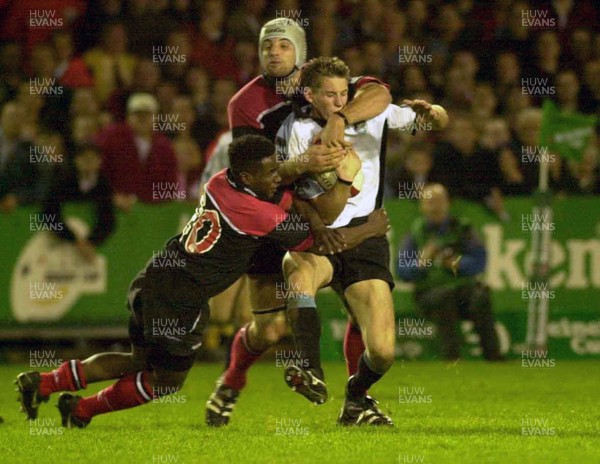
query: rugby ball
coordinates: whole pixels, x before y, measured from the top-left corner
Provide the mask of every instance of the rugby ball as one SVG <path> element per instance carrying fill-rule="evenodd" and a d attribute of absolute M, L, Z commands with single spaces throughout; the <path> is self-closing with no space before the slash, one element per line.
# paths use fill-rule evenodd
<path fill-rule="evenodd" d="M 335 170 L 325 172 L 312 175 L 313 177 L 325 191 L 330 190 L 336 183 L 338 178 L 337 174 Z M 351 198 L 359 194 L 362 189 L 364 182 L 364 175 L 361 168 L 356 175 L 353 181 L 351 188 Z"/>

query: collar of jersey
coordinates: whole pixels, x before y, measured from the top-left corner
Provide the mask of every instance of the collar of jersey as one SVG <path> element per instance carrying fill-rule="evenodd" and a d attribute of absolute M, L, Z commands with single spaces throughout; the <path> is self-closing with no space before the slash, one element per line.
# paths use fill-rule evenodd
<path fill-rule="evenodd" d="M 242 192 L 246 193 L 258 199 L 258 195 L 246 186 L 238 184 L 233 178 L 232 174 L 230 170 L 231 169 L 227 169 L 226 175 L 226 179 L 231 186 L 235 189 Z"/>
<path fill-rule="evenodd" d="M 262 198 L 253 191 L 247 187 L 239 184 L 234 180 L 232 175 L 230 169 L 227 169 L 225 178 L 230 185 L 235 189 L 239 191 L 247 194 L 262 201 L 273 203 L 276 205 L 281 198 L 283 191 L 280 187 L 275 194 L 272 200 Z"/>

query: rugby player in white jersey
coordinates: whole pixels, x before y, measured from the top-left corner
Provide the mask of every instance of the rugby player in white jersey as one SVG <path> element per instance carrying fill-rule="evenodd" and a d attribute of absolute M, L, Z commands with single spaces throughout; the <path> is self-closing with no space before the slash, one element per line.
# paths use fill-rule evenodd
<path fill-rule="evenodd" d="M 353 317 L 360 327 L 366 349 L 361 356 L 357 372 L 348 379 L 345 402 L 338 419 L 341 425 L 365 424 L 378 425 L 393 425 L 392 420 L 377 407 L 377 402 L 367 395 L 367 390 L 390 369 L 394 358 L 395 329 L 393 304 L 391 291 L 394 285 L 389 266 L 390 258 L 387 237 L 372 237 L 352 250 L 324 256 L 301 252 L 288 252 L 284 259 L 284 272 L 289 288 L 295 289 L 288 303 L 288 317 L 302 361 L 287 368 L 285 378 L 290 387 L 317 404 L 324 402 L 327 392 L 320 363 L 319 343 L 320 323 L 316 308 L 315 297 L 318 289 L 329 285 L 341 287 Z M 310 202 L 330 228 L 354 227 L 364 223 L 368 215 L 382 206 L 387 131 L 392 129 L 412 131 L 421 126 L 435 130 L 443 129 L 448 120 L 444 110 L 421 100 L 405 101 L 402 106 L 390 104 L 383 113 L 365 121 L 350 121 L 343 112 L 348 99 L 349 71 L 344 62 L 337 58 L 320 57 L 309 62 L 302 69 L 301 86 L 310 105 L 304 108 L 301 114 L 292 114 L 284 122 L 278 133 L 276 144 L 283 155 L 293 159 L 306 151 L 329 118 L 336 114 L 348 122 L 344 132 L 345 140 L 351 144 L 362 164 L 362 185 L 355 179 L 337 178 L 337 191 L 340 192 L 340 181 L 345 187 L 344 193 L 337 193 L 334 200 L 315 175 L 307 175 L 296 181 L 298 195 Z"/>

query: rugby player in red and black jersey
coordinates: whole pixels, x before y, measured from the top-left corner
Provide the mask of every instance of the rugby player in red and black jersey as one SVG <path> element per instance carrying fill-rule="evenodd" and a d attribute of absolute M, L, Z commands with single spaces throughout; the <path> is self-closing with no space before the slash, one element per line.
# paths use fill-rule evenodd
<path fill-rule="evenodd" d="M 244 134 L 261 134 L 274 141 L 280 125 L 295 108 L 306 104 L 300 85 L 301 68 L 305 61 L 307 48 L 304 30 L 293 19 L 279 18 L 267 22 L 261 30 L 259 41 L 259 55 L 263 73 L 244 86 L 231 100 L 228 107 L 230 129 L 234 139 Z M 285 251 L 280 247 L 270 247 L 257 250 L 248 274 L 251 304 L 253 311 L 252 322 L 239 330 L 234 337 L 228 367 L 217 383 L 216 388 L 207 403 L 206 420 L 209 425 L 221 426 L 228 423 L 230 414 L 240 390 L 245 387 L 247 371 L 263 352 L 283 336 L 285 328 L 281 321 L 286 302 L 276 297 L 276 282 L 283 282 L 282 261 Z M 381 114 L 392 100 L 387 86 L 371 76 L 351 79 L 348 102 L 343 112 L 331 117 L 318 136 L 320 143 L 312 144 L 303 155 L 292 160 L 280 160 L 279 172 L 285 183 L 290 183 L 303 174 L 326 172 L 340 167 L 349 145 L 344 139 L 345 124 L 366 120 Z M 331 254 L 340 248 L 339 236 L 331 232 L 309 205 L 305 210 L 312 232 L 324 245 Z M 360 331 L 356 325 L 349 323 L 344 341 L 344 350 L 350 374 L 356 370 L 359 358 L 364 349 Z M 216 296 L 211 303 L 211 308 L 218 310 L 236 300 L 229 293 L 228 300 Z"/>
<path fill-rule="evenodd" d="M 265 243 L 284 247 L 291 250 L 310 250 L 317 253 L 322 252 L 300 215 L 293 212 L 293 198 L 290 190 L 282 189 L 274 144 L 263 136 L 247 135 L 233 142 L 229 148 L 230 168 L 220 172 L 209 180 L 199 206 L 182 233 L 168 241 L 164 251 L 153 257 L 131 283 L 128 294 L 129 328 L 132 353 L 99 353 L 85 360 L 68 360 L 52 372 L 44 373 L 33 371 L 22 373 L 16 379 L 22 409 L 30 419 L 36 419 L 40 403 L 47 401 L 52 393 L 85 389 L 89 383 L 118 379 L 116 383 L 87 398 L 63 392 L 57 400 L 63 426 L 84 428 L 97 415 L 139 406 L 159 397 L 174 393 L 181 387 L 202 343 L 202 333 L 209 314 L 208 299 L 222 291 L 246 272 L 255 251 Z M 372 236 L 384 235 L 389 227 L 386 216 L 377 212 L 361 230 L 349 230 L 346 238 L 349 248 Z"/>

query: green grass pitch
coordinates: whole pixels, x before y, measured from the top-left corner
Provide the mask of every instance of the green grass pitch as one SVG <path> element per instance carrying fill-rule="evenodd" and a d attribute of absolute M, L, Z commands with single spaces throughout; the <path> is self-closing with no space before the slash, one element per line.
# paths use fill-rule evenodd
<path fill-rule="evenodd" d="M 397 362 L 389 373 L 371 392 L 384 410 L 390 412 L 396 424 L 394 428 L 341 428 L 334 423 L 341 406 L 346 367 L 338 363 L 325 364 L 331 399 L 323 406 L 315 406 L 288 390 L 283 381 L 283 372 L 273 361 L 258 364 L 251 370 L 248 387 L 241 396 L 229 427 L 210 430 L 204 423 L 204 404 L 220 371 L 220 365 L 195 365 L 185 386 L 177 396 L 131 410 L 96 417 L 86 430 L 60 429 L 55 397 L 42 407 L 37 421 L 28 423 L 19 412 L 12 381 L 24 366 L 0 365 L 2 392 L 0 403 L 0 446 L 2 463 L 278 463 L 541 463 L 566 462 L 578 464 L 600 462 L 600 370 L 597 361 L 557 361 L 554 368 L 524 369 L 517 360 L 504 363 L 462 362 L 452 365 L 435 362 Z M 97 384 L 88 390 L 93 393 L 106 384 Z"/>

